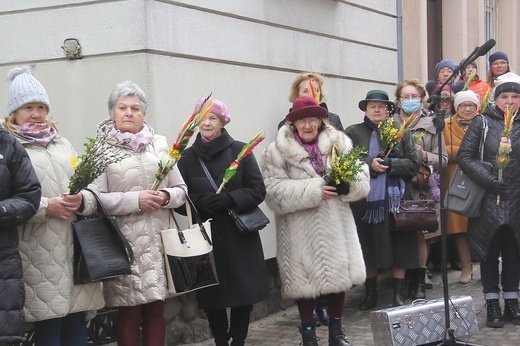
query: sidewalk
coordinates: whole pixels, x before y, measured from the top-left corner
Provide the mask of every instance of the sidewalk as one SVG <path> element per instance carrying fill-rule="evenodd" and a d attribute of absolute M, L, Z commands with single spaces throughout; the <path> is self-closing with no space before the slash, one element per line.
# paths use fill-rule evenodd
<path fill-rule="evenodd" d="M 474 277 L 472 283 L 464 285 L 458 283 L 460 271 L 448 271 L 449 296 L 468 295 L 472 297 L 479 326 L 479 333 L 459 340 L 482 346 L 515 346 L 520 344 L 520 327 L 507 322 L 504 328 L 493 329 L 485 326 L 486 316 L 485 302 L 483 296 L 480 278 L 480 268 L 478 263 L 474 263 Z M 246 345 L 283 346 L 294 346 L 300 344 L 301 338 L 297 328 L 300 324 L 297 308 L 293 306 L 288 309 L 269 316 L 264 319 L 251 323 Z M 364 286 L 357 286 L 347 292 L 344 313 L 343 325 L 347 337 L 353 346 L 375 346 L 373 339 L 369 312 L 358 311 L 357 307 L 364 296 Z M 391 306 L 392 297 L 391 278 L 386 275 L 379 278 L 379 301 L 376 310 Z M 441 273 L 434 273 L 433 283 L 434 288 L 426 291 L 427 299 L 442 298 L 443 294 Z M 319 345 L 328 345 L 328 330 L 326 326 L 317 327 L 317 334 L 320 339 Z M 214 345 L 213 340 L 190 345 Z M 503 310 L 503 300 L 501 302 Z"/>

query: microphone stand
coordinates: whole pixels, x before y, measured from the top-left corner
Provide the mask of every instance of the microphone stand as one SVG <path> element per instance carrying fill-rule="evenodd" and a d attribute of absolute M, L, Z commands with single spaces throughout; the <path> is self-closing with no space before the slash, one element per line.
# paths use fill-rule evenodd
<path fill-rule="evenodd" d="M 466 66 L 480 56 L 478 52 L 480 47 L 476 47 L 474 51 L 456 68 L 445 82 L 434 90 L 428 99 L 428 103 L 435 102 L 435 114 L 433 122 L 437 130 L 436 134 L 438 146 L 438 161 L 440 166 L 439 173 L 439 187 L 441 191 L 440 198 L 440 215 L 441 241 L 441 263 L 442 269 L 441 273 L 443 285 L 443 289 L 445 328 L 443 340 L 436 342 L 424 344 L 429 346 L 442 345 L 481 346 L 472 343 L 456 340 L 453 329 L 451 328 L 450 313 L 450 301 L 448 284 L 447 263 L 447 245 L 446 222 L 446 211 L 444 207 L 443 180 L 442 157 L 442 131 L 445 126 L 444 115 L 445 117 L 445 110 L 441 109 L 440 105 L 441 97 L 441 92 L 446 85 L 455 78 L 461 69 L 465 68 Z"/>

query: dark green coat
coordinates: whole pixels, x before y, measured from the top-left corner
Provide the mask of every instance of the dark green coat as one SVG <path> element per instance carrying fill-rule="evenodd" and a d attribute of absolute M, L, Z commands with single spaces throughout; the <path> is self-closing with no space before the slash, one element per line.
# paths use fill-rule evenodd
<path fill-rule="evenodd" d="M 350 204 L 353 212 L 366 266 L 370 268 L 415 268 L 419 267 L 417 236 L 415 232 L 404 233 L 392 232 L 388 205 L 388 199 L 386 202 L 385 219 L 384 223 L 376 224 L 369 224 L 361 221 L 366 212 L 367 199 L 356 202 Z M 412 184 L 411 180 L 420 165 L 421 160 L 410 133 L 406 130 L 400 145 L 397 158 L 392 158 L 392 166 L 388 176 L 404 178 L 406 184 L 405 199 L 411 199 Z M 372 132 L 364 123 L 348 126 L 345 132 L 352 140 L 354 145 L 362 146 L 368 149 Z M 369 165 L 374 158 L 367 156 L 362 160 Z"/>

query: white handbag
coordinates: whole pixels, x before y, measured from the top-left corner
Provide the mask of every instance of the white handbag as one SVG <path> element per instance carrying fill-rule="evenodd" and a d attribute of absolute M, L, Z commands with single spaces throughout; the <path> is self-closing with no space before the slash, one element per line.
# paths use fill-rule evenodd
<path fill-rule="evenodd" d="M 173 212 L 171 212 L 176 228 L 167 229 L 161 231 L 161 236 L 163 244 L 165 268 L 168 288 L 168 293 L 172 295 L 178 295 L 214 285 L 218 285 L 218 281 L 213 254 L 213 246 L 211 238 L 211 228 L 210 219 L 204 222 L 202 222 L 192 202 L 186 194 L 187 201 L 186 208 L 189 228 L 181 230 Z M 192 224 L 192 208 L 197 223 Z"/>

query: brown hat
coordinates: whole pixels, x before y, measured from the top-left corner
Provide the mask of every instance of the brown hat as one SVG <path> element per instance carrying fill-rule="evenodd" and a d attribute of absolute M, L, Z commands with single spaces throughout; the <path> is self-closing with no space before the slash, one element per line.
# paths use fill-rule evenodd
<path fill-rule="evenodd" d="M 286 120 L 291 123 L 299 119 L 311 117 L 325 118 L 328 113 L 327 109 L 321 107 L 313 97 L 305 96 L 301 96 L 294 101 L 293 106 L 290 112 L 286 117 Z"/>

